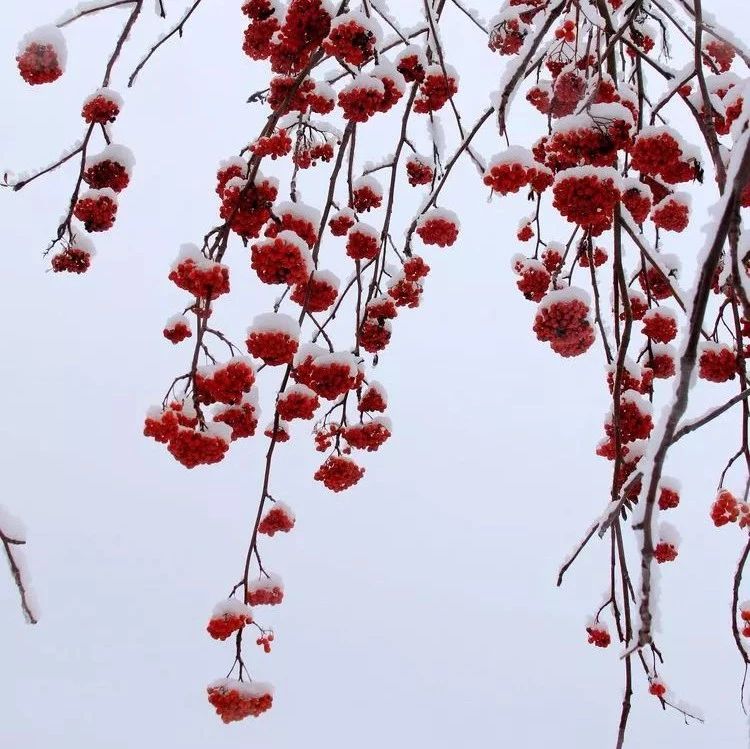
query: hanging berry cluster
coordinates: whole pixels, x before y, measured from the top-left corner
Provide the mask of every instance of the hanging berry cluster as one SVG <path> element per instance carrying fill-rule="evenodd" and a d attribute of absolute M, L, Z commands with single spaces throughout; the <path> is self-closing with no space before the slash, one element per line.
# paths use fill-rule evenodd
<path fill-rule="evenodd" d="M 657 673 L 663 659 L 653 637 L 653 566 L 679 562 L 680 533 L 659 514 L 680 509 L 681 487 L 662 473 L 671 445 L 739 403 L 744 423 L 740 448 L 721 473 L 718 495 L 707 514 L 716 526 L 750 527 L 747 356 L 750 344 L 747 243 L 742 235 L 740 209 L 750 206 L 750 139 L 745 80 L 733 69 L 750 59 L 715 22 L 706 23 L 698 0 L 674 11 L 653 0 L 505 0 L 488 23 L 457 0 L 424 0 L 422 24 L 406 30 L 399 11 L 390 15 L 378 0 L 244 0 L 243 52 L 270 69 L 267 87 L 249 98 L 269 110 L 260 133 L 220 164 L 206 195 L 217 194 L 216 222 L 199 245 L 185 244 L 164 276 L 183 294 L 183 303 L 161 328 L 167 342 L 187 348 L 186 367 L 146 416 L 143 432 L 187 468 L 217 463 L 243 438 L 266 438 L 269 444 L 250 543 L 228 599 L 215 608 L 206 631 L 216 640 L 234 639 L 234 660 L 227 678 L 208 686 L 208 700 L 225 722 L 261 714 L 272 706 L 271 686 L 251 680 L 244 631 L 255 627 L 259 649 L 268 652 L 275 637 L 261 614 L 285 599 L 282 579 L 265 568 L 259 542 L 297 530 L 293 509 L 274 496 L 276 450 L 306 424 L 321 458 L 312 479 L 333 492 L 345 492 L 364 478 L 368 453 L 377 452 L 393 435 L 385 388 L 373 378 L 373 368 L 398 331 L 398 315 L 420 305 L 430 267 L 418 252 L 461 251 L 459 205 L 443 205 L 443 194 L 459 159 L 471 160 L 481 173 L 477 184 L 503 205 L 499 226 L 525 195 L 531 207 L 512 216 L 507 241 L 524 247 L 523 254 L 508 253 L 517 288 L 533 306 L 527 328 L 555 354 L 569 359 L 600 349 L 605 359 L 610 408 L 602 419 L 602 440 L 591 450 L 611 465 L 611 481 L 602 489 L 604 512 L 560 571 L 559 581 L 592 537 L 610 537 L 608 596 L 585 627 L 589 644 L 605 650 L 615 637 L 624 651 L 627 685 L 618 742 L 624 735 L 637 663 L 649 693 L 690 719 Z M 112 143 L 111 125 L 120 114 L 122 100 L 108 85 L 120 51 L 143 10 L 143 0 L 125 0 L 130 12 L 99 89 L 83 103 L 84 139 L 57 163 L 11 185 L 16 191 L 75 158 L 81 164 L 68 211 L 50 245 L 52 270 L 84 273 L 94 251 L 89 234 L 109 230 L 116 221 L 119 195 L 131 182 L 133 158 L 126 147 Z M 500 87 L 476 122 L 467 128 L 455 102 L 461 83 L 441 41 L 440 25 L 451 10 L 478 33 L 503 67 Z M 213 324 L 215 307 L 233 290 L 226 254 L 246 248 L 247 272 L 280 292 L 272 310 L 257 311 L 239 344 Z M 23 38 L 17 58 L 19 73 L 31 85 L 52 83 L 63 75 L 66 48 L 60 29 L 89 15 L 87 8 Z M 705 166 L 719 197 L 691 293 L 681 287 L 680 255 L 697 254 L 680 236 L 692 222 L 690 193 L 703 182 Z M 706 383 L 739 383 L 738 395 L 719 394 L 720 405 L 697 420 L 684 419 L 693 374 Z M 367 162 L 361 145 L 390 114 L 401 121 L 396 143 L 382 163 Z M 659 34 L 648 21 L 678 29 L 686 66 L 679 72 L 664 63 Z M 515 144 L 506 128 L 514 101 L 536 118 L 537 132 Z M 407 192 L 420 191 L 420 204 L 401 241 L 395 230 L 394 204 Z M 323 173 L 328 188 L 315 205 L 303 201 L 304 172 Z M 750 631 L 750 608 L 740 608 L 735 594 L 735 640 L 746 665 L 750 652 L 739 637 Z M 158 50 L 182 30 L 199 4 L 198 0 L 134 70 L 130 84 Z M 701 147 L 693 145 L 667 122 L 672 112 L 687 112 Z M 477 134 L 494 124 L 499 152 L 487 161 L 477 150 Z M 639 548 L 640 586 L 631 585 L 633 560 L 623 536 L 629 523 Z M 442 120 L 455 123 L 457 146 L 449 157 L 442 141 Z M 723 486 L 731 473 L 742 470 L 746 488 L 741 499 Z M 259 430 L 261 398 L 271 405 L 271 420 Z M 98 154 L 91 151 L 95 134 L 105 141 Z M 734 585 L 739 589 L 746 553 Z M 346 283 L 333 269 L 346 268 Z M 322 62 L 335 71 L 322 76 Z"/>

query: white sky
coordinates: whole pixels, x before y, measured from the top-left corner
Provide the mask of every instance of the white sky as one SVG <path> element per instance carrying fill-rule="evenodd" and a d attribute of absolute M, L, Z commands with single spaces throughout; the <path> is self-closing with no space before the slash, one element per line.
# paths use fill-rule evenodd
<path fill-rule="evenodd" d="M 46 273 L 41 253 L 68 199 L 72 173 L 64 170 L 16 195 L 0 193 L 6 286 L 0 297 L 4 355 L 0 358 L 3 503 L 28 525 L 30 571 L 43 618 L 37 628 L 23 625 L 9 576 L 0 575 L 0 740 L 9 746 L 48 747 L 214 746 L 329 747 L 546 745 L 598 749 L 613 743 L 624 679 L 614 646 L 603 652 L 586 644 L 584 625 L 608 584 L 608 544 L 595 544 L 572 570 L 562 591 L 554 588 L 557 566 L 606 503 L 609 465 L 594 455 L 608 401 L 600 348 L 575 361 L 561 360 L 531 334 L 533 306 L 519 295 L 509 265 L 518 219 L 530 211 L 519 196 L 490 204 L 471 164 L 463 163 L 443 201 L 463 218 L 460 242 L 450 250 L 423 253 L 432 268 L 421 309 L 402 313 L 375 376 L 388 387 L 395 435 L 382 450 L 364 461 L 369 471 L 359 486 L 344 495 L 330 495 L 310 479 L 319 459 L 301 426 L 294 443 L 280 446 L 272 492 L 295 508 L 298 523 L 291 535 L 266 542 L 265 561 L 286 580 L 286 601 L 266 618 L 276 629 L 276 650 L 250 656 L 255 675 L 276 685 L 276 701 L 270 714 L 226 727 L 205 700 L 205 684 L 227 673 L 233 646 L 212 641 L 204 630 L 211 609 L 238 578 L 259 488 L 263 439 L 243 442 L 218 466 L 187 471 L 141 434 L 143 413 L 183 368 L 186 354 L 162 340 L 162 323 L 184 300 L 165 277 L 180 242 L 197 240 L 215 220 L 214 167 L 257 133 L 264 110 L 243 103 L 248 94 L 264 85 L 265 66 L 249 63 L 240 50 L 243 19 L 232 2 L 205 4 L 183 38 L 161 51 L 129 94 L 115 134 L 137 154 L 134 182 L 122 198 L 116 227 L 97 241 L 99 252 L 89 275 L 76 279 Z M 628 747 L 739 747 L 749 732 L 738 700 L 742 669 L 729 632 L 731 578 L 743 538 L 736 528 L 714 529 L 707 515 L 724 458 L 733 448 L 739 414 L 732 414 L 679 446 L 667 470 L 683 480 L 683 502 L 672 518 L 684 537 L 678 561 L 663 571 L 661 647 L 667 660 L 662 674 L 677 695 L 705 711 L 707 724 L 684 726 L 678 713 L 663 715 L 638 672 Z M 18 37 L 68 8 L 63 0 L 39 0 L 6 8 L 0 28 L 1 169 L 29 169 L 52 161 L 81 134 L 80 103 L 101 78 L 101 59 L 119 28 L 118 13 L 78 24 L 68 32 L 69 72 L 57 85 L 28 89 L 12 65 Z M 454 12 L 445 30 L 450 59 L 463 73 L 460 98 L 469 124 L 482 108 L 502 65 Z M 235 339 L 274 296 L 248 273 L 246 252 L 237 241 L 231 252 L 233 295 L 217 313 Z M 705 200 L 695 199 L 696 224 L 675 246 L 688 268 L 699 246 Z M 115 88 L 160 28 L 149 21 L 128 46 Z M 374 158 L 391 149 L 390 129 L 372 122 L 361 139 Z M 525 144 L 540 134 L 543 123 L 521 107 L 510 137 Z M 731 26 L 739 0 L 706 0 L 705 5 Z M 478 146 L 487 157 L 502 147 L 490 130 Z M 724 392 L 718 385 L 691 407 L 699 413 Z M 313 204 L 317 186 L 310 182 L 302 196 Z M 488 17 L 495 3 L 474 1 Z M 414 206 L 399 206 L 401 225 Z"/>

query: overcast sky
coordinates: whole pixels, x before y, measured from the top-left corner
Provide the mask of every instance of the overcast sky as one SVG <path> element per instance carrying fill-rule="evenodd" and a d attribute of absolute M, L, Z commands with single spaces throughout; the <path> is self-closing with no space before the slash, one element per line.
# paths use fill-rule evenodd
<path fill-rule="evenodd" d="M 311 478 L 319 460 L 304 425 L 278 451 L 272 491 L 298 514 L 293 533 L 267 542 L 264 561 L 286 581 L 286 600 L 264 620 L 276 628 L 275 650 L 249 656 L 254 675 L 276 685 L 274 708 L 260 719 L 224 726 L 205 700 L 205 684 L 225 674 L 232 662 L 232 645 L 213 642 L 204 631 L 210 610 L 238 578 L 260 487 L 263 438 L 236 445 L 221 465 L 188 471 L 141 434 L 143 414 L 184 367 L 187 354 L 162 340 L 162 325 L 185 299 L 165 278 L 181 241 L 197 241 L 216 220 L 215 165 L 257 134 L 265 111 L 244 103 L 248 94 L 265 86 L 266 66 L 249 62 L 240 51 L 243 19 L 233 2 L 206 3 L 185 34 L 155 58 L 128 97 L 115 136 L 134 151 L 138 163 L 113 230 L 99 237 L 92 271 L 79 279 L 48 273 L 41 254 L 68 199 L 74 172 L 64 169 L 19 194 L 0 193 L 5 286 L 0 298 L 4 354 L 0 358 L 3 504 L 27 524 L 29 565 L 42 619 L 36 628 L 24 625 L 9 576 L 0 574 L 0 738 L 7 746 L 126 749 L 142 746 L 287 748 L 300 745 L 370 749 L 384 746 L 558 746 L 594 749 L 613 745 L 624 681 L 616 647 L 602 651 L 587 645 L 584 626 L 608 585 L 608 543 L 591 546 L 559 591 L 554 586 L 558 565 L 606 503 L 609 465 L 593 454 L 608 405 L 600 346 L 575 361 L 559 359 L 531 333 L 534 307 L 517 292 L 510 264 L 518 219 L 530 211 L 520 195 L 490 203 L 471 163 L 462 163 L 442 204 L 461 213 L 462 234 L 453 249 L 424 251 L 432 270 L 420 310 L 402 312 L 375 375 L 388 389 L 395 436 L 378 453 L 366 458 L 367 474 L 359 486 L 341 496 L 327 493 Z M 743 537 L 735 527 L 716 530 L 707 517 L 722 463 L 734 446 L 739 412 L 680 443 L 666 471 L 683 479 L 683 502 L 672 518 L 684 537 L 678 561 L 663 571 L 661 647 L 667 661 L 662 674 L 676 695 L 703 710 L 707 724 L 685 726 L 678 713 L 663 713 L 638 672 L 628 747 L 743 747 L 748 731 L 738 695 L 743 671 L 730 634 L 730 584 Z M 1 169 L 25 170 L 50 163 L 83 132 L 79 104 L 101 79 L 102 59 L 122 23 L 117 11 L 71 28 L 67 76 L 54 85 L 29 89 L 14 69 L 15 44 L 25 31 L 55 18 L 69 5 L 63 0 L 7 4 L 0 27 Z M 448 59 L 463 73 L 459 99 L 468 124 L 485 105 L 503 66 L 459 15 L 446 11 Z M 248 273 L 247 252 L 235 241 L 230 254 L 233 294 L 216 313 L 228 333 L 239 340 L 254 315 L 267 310 L 274 295 Z M 160 29 L 154 18 L 133 36 L 114 81 L 116 89 Z M 695 199 L 696 218 L 677 246 L 690 276 L 707 199 Z M 525 144 L 540 134 L 544 123 L 520 105 L 509 136 Z M 363 127 L 372 159 L 392 150 L 394 123 Z M 732 24 L 738 0 L 706 0 L 705 5 Z M 725 392 L 717 385 L 690 406 L 699 413 Z M 503 147 L 490 129 L 478 145 L 486 157 Z M 340 245 L 324 246 L 323 260 L 342 267 Z M 398 205 L 399 235 L 417 203 Z M 318 193 L 313 179 L 302 186 L 303 199 L 314 204 Z M 274 383 L 261 380 L 266 415 Z M 496 3 L 474 0 L 487 17 Z"/>

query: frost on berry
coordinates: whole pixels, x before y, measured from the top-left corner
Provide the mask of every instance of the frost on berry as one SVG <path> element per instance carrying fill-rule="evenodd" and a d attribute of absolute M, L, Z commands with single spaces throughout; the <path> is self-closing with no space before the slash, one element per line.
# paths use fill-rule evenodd
<path fill-rule="evenodd" d="M 248 352 L 253 356 L 262 360 L 270 366 L 277 366 L 291 363 L 299 345 L 300 329 L 298 322 L 287 314 L 265 313 L 255 317 L 252 324 L 247 330 L 246 344 Z"/>
<path fill-rule="evenodd" d="M 455 242 L 458 236 L 460 224 L 457 215 L 453 212 L 446 209 L 433 209 L 421 215 L 416 226 L 416 232 L 426 245 L 437 245 L 441 247 L 452 246 Z"/>
<path fill-rule="evenodd" d="M 377 417 L 369 421 L 364 422 L 345 427 L 342 431 L 344 437 L 350 446 L 356 449 L 365 450 L 371 452 L 378 450 L 390 437 L 392 433 L 392 428 L 390 419 L 383 417 Z"/>
<path fill-rule="evenodd" d="M 361 479 L 365 472 L 365 469 L 360 467 L 349 457 L 340 455 L 336 455 L 328 458 L 319 468 L 314 475 L 314 479 L 323 483 L 325 487 L 334 492 L 341 492 L 353 486 Z"/>
<path fill-rule="evenodd" d="M 726 344 L 708 341 L 700 343 L 699 368 L 699 377 L 712 382 L 723 383 L 734 379 L 737 372 L 737 356 L 735 351 Z"/>
<path fill-rule="evenodd" d="M 376 228 L 362 222 L 359 222 L 354 224 L 348 232 L 346 246 L 346 254 L 351 258 L 355 260 L 373 260 L 378 254 L 380 250 L 380 234 Z"/>
<path fill-rule="evenodd" d="M 552 350 L 564 357 L 578 356 L 588 350 L 596 339 L 590 317 L 590 301 L 587 293 L 581 289 L 571 288 L 549 292 L 538 306 L 533 328 L 539 341 L 549 342 Z"/>
<path fill-rule="evenodd" d="M 81 115 L 86 122 L 104 125 L 113 123 L 119 115 L 123 105 L 122 97 L 116 92 L 108 88 L 100 88 L 85 99 L 82 109 Z"/>
<path fill-rule="evenodd" d="M 272 537 L 278 532 L 287 533 L 292 530 L 295 524 L 295 517 L 293 512 L 286 504 L 277 501 L 272 504 L 264 514 L 258 526 L 258 532 Z"/>
<path fill-rule="evenodd" d="M 414 154 L 407 158 L 406 163 L 406 169 L 408 181 L 411 186 L 426 185 L 432 182 L 434 175 L 434 167 L 432 162 L 421 156 Z"/>
<path fill-rule="evenodd" d="M 519 277 L 517 284 L 518 289 L 522 292 L 525 298 L 538 303 L 543 299 L 548 290 L 552 276 L 542 261 L 517 255 L 512 260 L 512 268 Z"/>
<path fill-rule="evenodd" d="M 256 374 L 252 361 L 248 358 L 237 356 L 223 363 L 210 365 L 197 368 L 194 379 L 194 387 L 197 399 L 202 403 L 209 404 L 217 402 L 232 405 L 240 403 L 244 395 L 250 391 L 255 382 Z"/>
<path fill-rule="evenodd" d="M 720 527 L 729 523 L 736 522 L 739 516 L 740 508 L 740 504 L 736 497 L 729 491 L 725 489 L 720 489 L 712 505 L 710 515 L 713 522 L 716 527 Z"/>
<path fill-rule="evenodd" d="M 196 245 L 186 244 L 181 246 L 180 252 L 177 259 L 173 263 L 168 277 L 175 285 L 200 299 L 211 300 L 229 292 L 229 271 L 228 267 L 205 257 Z"/>
<path fill-rule="evenodd" d="M 308 246 L 295 232 L 288 230 L 283 230 L 276 237 L 253 243 L 251 251 L 251 266 L 263 283 L 272 284 L 284 284 L 289 285 L 306 283 L 312 269 L 312 261 Z"/>
<path fill-rule="evenodd" d="M 62 76 L 65 69 L 67 53 L 65 38 L 56 26 L 44 26 L 26 34 L 19 44 L 16 60 L 21 77 L 31 85 L 38 85 L 53 82 Z"/>
<path fill-rule="evenodd" d="M 364 73 L 358 75 L 338 93 L 338 104 L 342 111 L 344 118 L 352 122 L 362 123 L 366 122 L 382 108 L 386 93 L 384 83 L 376 77 Z"/>
<path fill-rule="evenodd" d="M 387 404 L 387 394 L 384 388 L 379 382 L 371 381 L 367 389 L 363 392 L 362 397 L 358 405 L 358 409 L 362 412 L 382 412 L 386 410 Z"/>
<path fill-rule="evenodd" d="M 690 211 L 690 203 L 689 196 L 684 193 L 678 193 L 666 197 L 653 207 L 651 213 L 651 219 L 658 228 L 668 231 L 681 232 L 688 226 Z"/>
<path fill-rule="evenodd" d="M 106 187 L 102 189 L 93 189 L 81 193 L 73 209 L 73 214 L 84 226 L 87 232 L 99 232 L 109 230 L 114 224 L 118 208 L 116 193 L 110 188 Z"/>
<path fill-rule="evenodd" d="M 588 643 L 600 648 L 604 648 L 608 647 L 611 641 L 611 637 L 607 627 L 603 622 L 592 620 L 586 628 L 586 631 L 588 635 Z"/>
<path fill-rule="evenodd" d="M 352 186 L 352 192 L 351 207 L 356 211 L 361 213 L 380 207 L 383 197 L 383 189 L 379 182 L 372 176 L 365 176 L 353 181 Z"/>
<path fill-rule="evenodd" d="M 125 146 L 113 144 L 108 144 L 100 154 L 87 157 L 82 178 L 92 189 L 100 190 L 104 188 L 109 188 L 118 194 L 128 186 L 135 161 L 131 151 Z"/>
<path fill-rule="evenodd" d="M 372 58 L 382 33 L 379 27 L 371 17 L 367 17 L 363 12 L 353 11 L 336 16 L 333 20 L 328 36 L 323 42 L 323 48 L 327 54 L 356 67 L 361 66 Z"/>
<path fill-rule="evenodd" d="M 207 689 L 209 703 L 215 708 L 217 714 L 224 723 L 242 720 L 250 716 L 257 717 L 271 708 L 273 701 L 273 688 L 268 684 L 260 682 L 248 682 L 231 679 L 220 679 L 210 684 Z"/>
<path fill-rule="evenodd" d="M 164 326 L 163 333 L 164 337 L 172 343 L 177 344 L 192 336 L 192 332 L 189 319 L 184 315 L 176 315 L 169 318 Z"/>
<path fill-rule="evenodd" d="M 213 421 L 224 423 L 232 429 L 231 436 L 232 441 L 242 438 L 252 437 L 256 431 L 260 414 L 258 403 L 258 394 L 256 389 L 252 388 L 249 392 L 245 393 L 237 404 L 219 406 L 213 410 Z"/>
<path fill-rule="evenodd" d="M 321 312 L 329 309 L 337 301 L 340 282 L 338 277 L 331 271 L 317 270 L 312 273 L 310 279 L 294 286 L 290 299 L 310 312 Z"/>
<path fill-rule="evenodd" d="M 219 423 L 210 423 L 203 429 L 196 427 L 189 427 L 179 426 L 175 434 L 169 441 L 167 448 L 176 460 L 186 467 L 191 469 L 199 465 L 208 465 L 220 462 L 224 457 L 231 442 L 231 430 L 227 425 Z"/>
<path fill-rule="evenodd" d="M 577 167 L 560 172 L 556 177 L 553 186 L 553 205 L 569 222 L 576 223 L 595 237 L 611 227 L 614 210 L 620 199 L 619 178 L 617 172 L 609 168 Z"/>
<path fill-rule="evenodd" d="M 246 603 L 252 606 L 263 605 L 278 605 L 283 601 L 284 595 L 284 586 L 280 577 L 275 574 L 261 576 L 258 580 L 248 581 L 247 588 Z"/>
<path fill-rule="evenodd" d="M 349 230 L 356 222 L 354 214 L 349 208 L 344 208 L 344 209 L 334 214 L 329 221 L 329 227 L 333 236 L 345 236 Z"/>
<path fill-rule="evenodd" d="M 76 232 L 67 247 L 55 253 L 51 259 L 51 267 L 54 272 L 63 272 L 77 274 L 85 273 L 90 267 L 91 259 L 95 254 L 94 246 L 90 239 L 79 232 Z"/>
<path fill-rule="evenodd" d="M 419 94 L 414 103 L 414 111 L 418 113 L 429 113 L 438 111 L 446 104 L 448 100 L 458 92 L 458 74 L 450 65 L 432 64 L 427 67 L 424 72 L 424 77 L 420 84 Z"/>
<path fill-rule="evenodd" d="M 653 341 L 660 343 L 669 343 L 676 337 L 677 331 L 677 323 L 676 316 L 673 310 L 665 307 L 659 307 L 648 310 L 643 317 L 643 325 L 642 332 Z"/>
<path fill-rule="evenodd" d="M 663 511 L 676 508 L 679 504 L 681 487 L 679 482 L 675 479 L 663 476 L 659 485 L 658 500 L 659 509 Z"/>
<path fill-rule="evenodd" d="M 309 420 L 313 418 L 317 409 L 319 408 L 320 402 L 316 393 L 306 386 L 302 384 L 292 384 L 284 392 L 280 394 L 276 405 L 276 409 L 281 419 L 285 421 L 291 421 L 295 419 Z"/>
<path fill-rule="evenodd" d="M 215 606 L 206 629 L 213 639 L 226 640 L 234 633 L 253 621 L 253 613 L 250 607 L 235 599 L 229 599 L 219 603 Z"/>

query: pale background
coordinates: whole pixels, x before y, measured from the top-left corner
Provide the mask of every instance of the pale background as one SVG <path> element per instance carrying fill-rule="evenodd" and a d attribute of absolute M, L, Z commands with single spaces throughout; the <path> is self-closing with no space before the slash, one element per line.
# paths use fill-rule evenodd
<path fill-rule="evenodd" d="M 451 250 L 424 252 L 433 269 L 421 309 L 402 313 L 376 375 L 389 391 L 395 436 L 379 453 L 364 460 L 369 471 L 359 486 L 344 495 L 331 495 L 310 479 L 318 460 L 303 425 L 278 453 L 273 493 L 293 505 L 299 522 L 291 535 L 266 542 L 265 560 L 286 581 L 286 601 L 266 618 L 277 629 L 274 653 L 251 655 L 255 675 L 276 685 L 274 709 L 260 719 L 224 727 L 205 700 L 205 683 L 224 675 L 232 659 L 231 645 L 214 643 L 204 631 L 209 611 L 238 577 L 260 484 L 263 439 L 237 444 L 223 465 L 187 471 L 141 434 L 143 413 L 184 365 L 187 354 L 162 340 L 162 323 L 184 300 L 165 277 L 180 241 L 196 241 L 215 220 L 215 165 L 256 134 L 264 111 L 243 101 L 264 83 L 265 65 L 249 63 L 240 50 L 244 19 L 233 2 L 205 3 L 183 37 L 158 54 L 128 97 L 115 134 L 137 154 L 136 171 L 113 230 L 100 238 L 92 271 L 81 279 L 48 274 L 41 253 L 68 199 L 72 170 L 62 171 L 20 193 L 0 195 L 4 289 L 0 295 L 3 504 L 28 526 L 28 558 L 42 622 L 36 627 L 24 626 L 9 576 L 0 574 L 0 740 L 5 746 L 48 747 L 267 747 L 495 746 L 596 748 L 613 745 L 624 679 L 615 646 L 603 652 L 586 644 L 585 619 L 598 606 L 607 582 L 608 543 L 595 544 L 580 560 L 561 591 L 554 587 L 558 565 L 607 502 L 608 464 L 593 454 L 608 403 L 600 348 L 574 362 L 560 359 L 530 333 L 534 307 L 518 294 L 509 265 L 517 220 L 529 210 L 520 196 L 489 205 L 472 165 L 463 162 L 443 203 L 462 214 L 462 238 Z M 738 699 L 742 668 L 729 631 L 731 578 L 743 539 L 736 527 L 715 530 L 707 515 L 724 457 L 733 449 L 739 413 L 682 442 L 667 470 L 683 480 L 683 504 L 672 516 L 684 538 L 678 561 L 664 571 L 662 600 L 664 677 L 677 695 L 705 711 L 707 724 L 686 726 L 677 713 L 663 715 L 638 669 L 628 747 L 744 747 L 748 728 Z M 121 23 L 117 10 L 68 30 L 69 66 L 64 80 L 32 90 L 17 77 L 13 58 L 20 35 L 66 10 L 65 0 L 7 4 L 0 27 L 0 167 L 20 170 L 48 164 L 83 131 L 79 102 L 101 79 L 102 59 Z M 450 59 L 463 73 L 460 100 L 470 124 L 498 79 L 503 60 L 487 54 L 479 37 L 453 12 L 446 40 Z M 235 339 L 273 296 L 248 274 L 246 250 L 233 244 L 233 294 L 218 313 Z M 154 17 L 131 39 L 115 87 L 161 30 Z M 696 200 L 696 225 L 675 244 L 688 269 L 699 245 L 704 201 Z M 509 134 L 521 143 L 541 132 L 542 121 L 521 107 Z M 388 127 L 366 128 L 373 155 L 391 150 Z M 740 0 L 704 3 L 731 25 Z M 716 386 L 690 406 L 699 413 L 724 392 Z M 479 143 L 485 156 L 502 147 L 490 129 Z M 400 206 L 398 237 L 414 206 Z M 489 17 L 496 4 L 484 1 L 480 10 Z M 316 201 L 314 185 L 302 195 Z"/>

